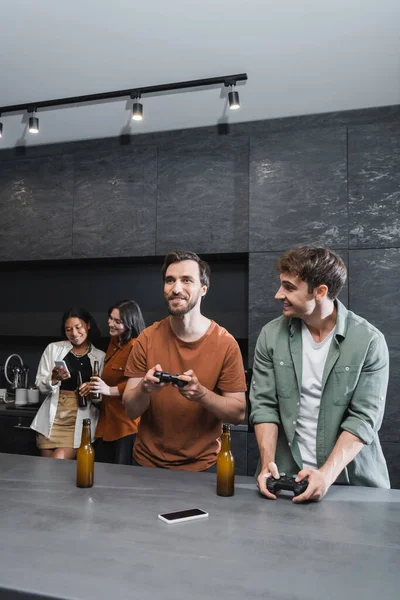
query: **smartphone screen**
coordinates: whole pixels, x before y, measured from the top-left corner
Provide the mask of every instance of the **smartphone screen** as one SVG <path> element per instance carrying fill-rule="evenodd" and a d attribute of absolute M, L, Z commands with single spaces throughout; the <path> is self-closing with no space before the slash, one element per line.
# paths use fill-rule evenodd
<path fill-rule="evenodd" d="M 55 360 L 55 366 L 59 368 L 64 368 L 70 376 L 70 374 L 68 368 L 65 361 L 63 360 Z"/>
<path fill-rule="evenodd" d="M 158 517 L 162 520 L 168 523 L 181 522 L 183 521 L 197 519 L 208 516 L 207 512 L 201 509 L 197 508 L 188 509 L 174 512 L 160 514 Z"/>

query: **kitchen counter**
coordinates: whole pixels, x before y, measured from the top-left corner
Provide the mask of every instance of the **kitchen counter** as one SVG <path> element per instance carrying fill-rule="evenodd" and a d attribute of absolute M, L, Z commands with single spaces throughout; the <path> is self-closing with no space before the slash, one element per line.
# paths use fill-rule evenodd
<path fill-rule="evenodd" d="M 17 406 L 13 403 L 6 403 L 0 402 L 0 416 L 31 416 L 33 420 L 33 418 L 36 414 L 40 406 L 40 404 L 22 406 Z"/>
<path fill-rule="evenodd" d="M 400 491 L 338 486 L 332 487 L 322 502 L 299 506 L 292 503 L 289 496 L 271 502 L 259 496 L 252 477 L 238 477 L 234 498 L 220 498 L 215 495 L 215 475 L 210 473 L 191 473 L 96 463 L 95 486 L 90 489 L 75 488 L 76 462 L 2 454 L 0 458 L 0 550 L 0 598 L 36 598 L 102 600 L 126 598 L 186 600 L 214 597 L 231 600 L 249 598 L 316 600 L 361 599 L 397 599 L 399 595 L 400 539 Z M 209 518 L 169 526 L 156 518 L 159 513 L 198 506 L 209 512 Z"/>
<path fill-rule="evenodd" d="M 25 415 L 34 417 L 40 407 L 41 403 L 28 405 L 21 407 L 22 406 L 17 406 L 13 403 L 8 403 L 0 402 L 0 417 L 2 414 L 10 416 L 21 416 Z M 240 431 L 245 432 L 249 430 L 247 424 L 240 424 L 238 425 L 231 425 L 231 429 L 234 431 Z"/>

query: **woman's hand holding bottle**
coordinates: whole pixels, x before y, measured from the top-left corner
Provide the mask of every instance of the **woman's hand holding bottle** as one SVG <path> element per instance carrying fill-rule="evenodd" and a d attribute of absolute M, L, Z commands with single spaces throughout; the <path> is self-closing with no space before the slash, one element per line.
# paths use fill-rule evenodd
<path fill-rule="evenodd" d="M 93 376 L 90 378 L 90 382 L 83 383 L 81 387 L 80 385 L 79 391 L 82 395 L 86 396 L 92 393 L 98 393 L 104 395 L 110 395 L 110 388 L 99 376 Z"/>

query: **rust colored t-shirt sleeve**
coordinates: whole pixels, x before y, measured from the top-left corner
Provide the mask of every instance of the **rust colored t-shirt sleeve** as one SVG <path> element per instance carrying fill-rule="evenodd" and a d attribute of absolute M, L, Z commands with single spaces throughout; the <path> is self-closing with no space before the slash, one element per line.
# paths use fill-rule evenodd
<path fill-rule="evenodd" d="M 147 366 L 147 336 L 142 332 L 137 339 L 131 351 L 125 367 L 125 376 L 129 377 L 138 378 L 144 377 L 149 369 Z"/>
<path fill-rule="evenodd" d="M 222 392 L 245 392 L 247 388 L 245 378 L 242 356 L 236 340 L 231 339 L 226 353 L 225 358 L 218 382 L 218 389 Z"/>
<path fill-rule="evenodd" d="M 129 358 L 129 356 L 136 342 L 136 338 L 132 338 L 129 342 L 124 352 L 127 357 L 126 362 L 127 362 Z M 124 380 L 117 384 L 121 399 L 122 397 L 128 381 L 124 371 L 124 376 L 123 374 Z M 126 363 L 125 364 L 125 369 L 126 367 Z"/>

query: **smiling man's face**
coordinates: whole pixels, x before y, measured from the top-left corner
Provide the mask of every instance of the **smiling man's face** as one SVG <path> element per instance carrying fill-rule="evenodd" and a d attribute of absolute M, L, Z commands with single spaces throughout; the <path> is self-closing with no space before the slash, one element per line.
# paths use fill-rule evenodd
<path fill-rule="evenodd" d="M 284 272 L 280 274 L 280 280 L 281 284 L 275 296 L 275 298 L 282 301 L 283 305 L 283 315 L 288 318 L 295 317 L 302 319 L 312 314 L 316 306 L 316 301 L 314 293 L 310 293 L 308 289 L 308 284 L 300 279 L 296 274 Z"/>
<path fill-rule="evenodd" d="M 168 307 L 169 313 L 173 316 L 181 316 L 188 313 L 201 301 L 201 297 L 204 296 L 207 290 L 207 286 L 202 286 L 200 280 L 199 264 L 192 260 L 183 260 L 185 261 L 176 262 L 169 265 L 165 274 L 164 283 L 164 297 Z"/>

